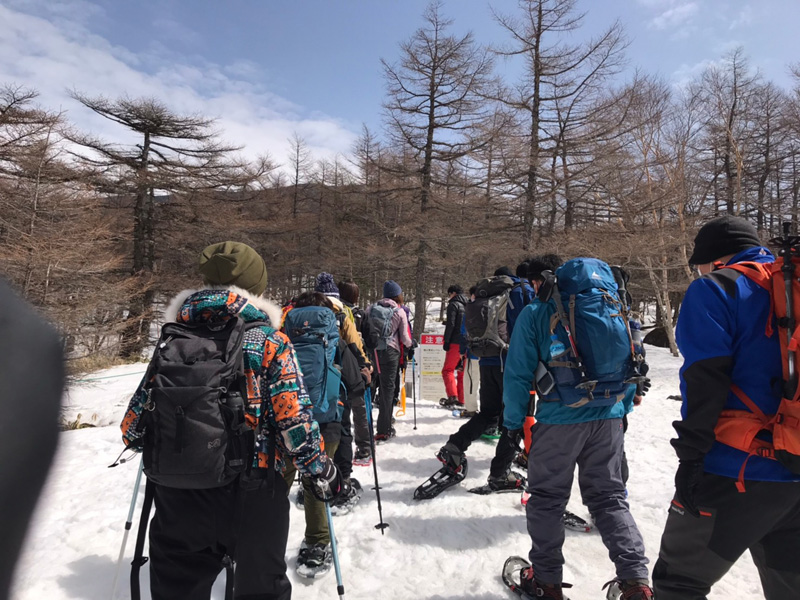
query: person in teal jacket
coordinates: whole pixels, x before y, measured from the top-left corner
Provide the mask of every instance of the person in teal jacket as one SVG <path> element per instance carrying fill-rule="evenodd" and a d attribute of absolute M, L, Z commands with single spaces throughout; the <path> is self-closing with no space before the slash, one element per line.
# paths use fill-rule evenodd
<path fill-rule="evenodd" d="M 567 407 L 558 402 L 537 401 L 528 468 L 528 490 L 531 496 L 526 506 L 527 526 L 533 544 L 529 556 L 532 567 L 523 570 L 520 580 L 525 592 L 534 597 L 562 599 L 563 545 L 565 535 L 562 517 L 570 496 L 575 465 L 579 467 L 579 483 L 582 495 L 616 567 L 616 584 L 627 600 L 647 600 L 653 597 L 648 582 L 648 561 L 645 556 L 643 539 L 629 510 L 621 474 L 623 443 L 622 417 L 632 409 L 637 386 L 631 384 L 622 400 L 608 407 Z M 538 296 L 518 317 L 511 339 L 504 374 L 504 422 L 511 435 L 518 435 L 528 410 L 538 362 L 549 362 L 551 345 L 550 322 L 556 311 L 555 298 L 543 302 Z M 529 272 L 529 278 L 537 293 L 544 280 L 541 272 Z"/>

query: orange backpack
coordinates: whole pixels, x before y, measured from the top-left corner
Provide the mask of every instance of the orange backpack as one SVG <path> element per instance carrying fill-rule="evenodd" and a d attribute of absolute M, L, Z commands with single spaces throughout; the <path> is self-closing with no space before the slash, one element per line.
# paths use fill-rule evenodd
<path fill-rule="evenodd" d="M 797 382 L 800 353 L 800 257 L 792 256 L 792 319 L 787 318 L 786 286 L 783 272 L 784 258 L 779 258 L 773 263 L 742 262 L 721 267 L 738 271 L 770 293 L 771 307 L 764 334 L 770 337 L 774 334 L 773 320 L 777 324 L 780 338 L 784 384 L 782 398 L 776 414 L 767 416 L 737 385 L 731 385 L 731 390 L 749 410 L 723 410 L 718 421 L 715 431 L 717 441 L 748 453 L 748 457 L 742 465 L 737 483 L 738 490 L 744 493 L 744 473 L 747 462 L 752 455 L 777 460 L 793 473 L 800 474 L 800 387 Z M 763 430 L 772 434 L 772 442 L 757 437 Z M 792 363 L 793 381 L 789 381 L 790 363 Z M 794 331 L 789 339 L 789 327 Z"/>

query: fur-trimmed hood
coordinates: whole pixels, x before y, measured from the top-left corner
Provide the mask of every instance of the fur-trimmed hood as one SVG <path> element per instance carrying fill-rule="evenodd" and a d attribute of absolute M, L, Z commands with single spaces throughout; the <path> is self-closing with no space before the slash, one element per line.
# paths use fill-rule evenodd
<path fill-rule="evenodd" d="M 262 297 L 256 296 L 241 288 L 234 286 L 220 286 L 184 290 L 174 296 L 167 306 L 164 312 L 165 321 L 198 322 L 221 320 L 234 316 L 240 317 L 246 321 L 266 320 L 275 330 L 280 328 L 282 318 L 281 310 L 277 305 Z"/>

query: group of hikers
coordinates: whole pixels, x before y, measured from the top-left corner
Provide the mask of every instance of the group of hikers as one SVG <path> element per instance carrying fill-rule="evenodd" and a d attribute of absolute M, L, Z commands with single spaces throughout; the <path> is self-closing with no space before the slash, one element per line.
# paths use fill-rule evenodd
<path fill-rule="evenodd" d="M 464 293 L 458 285 L 450 286 L 444 340 L 444 408 L 459 410 L 467 419 L 435 455 L 443 466 L 413 494 L 419 500 L 430 499 L 466 477 L 468 446 L 488 431 L 498 440 L 487 483 L 478 493 L 526 491 L 527 528 L 532 542 L 528 559 L 509 559 L 503 580 L 521 597 L 562 599 L 569 584 L 563 581 L 565 516 L 576 465 L 581 496 L 617 570 L 606 597 L 628 600 L 703 599 L 745 550 L 750 550 L 768 600 L 797 598 L 800 588 L 800 566 L 793 553 L 800 548 L 800 400 L 795 370 L 800 334 L 794 336 L 795 310 L 800 311 L 800 281 L 794 272 L 795 250 L 788 239 L 778 260 L 761 242 L 755 227 L 744 219 L 725 215 L 707 222 L 698 232 L 690 260 L 700 276 L 688 286 L 675 332 L 685 362 L 680 371 L 682 410 L 672 443 L 679 458 L 675 490 L 651 582 L 643 540 L 629 509 L 624 444 L 627 416 L 650 387 L 639 324 L 632 315 L 625 271 L 593 258 L 562 259 L 551 253 L 524 260 L 513 273 L 503 266 Z M 289 522 L 289 490 L 298 473 L 307 528 L 297 561 L 297 574 L 314 578 L 331 568 L 330 514 L 351 509 L 362 491 L 351 467 L 374 460 L 375 444 L 394 438 L 393 414 L 404 365 L 412 360 L 415 344 L 400 284 L 386 280 L 381 301 L 361 309 L 357 284 L 320 272 L 313 288 L 280 307 L 262 298 L 267 286 L 267 267 L 253 247 L 228 241 L 202 250 L 199 267 L 204 288 L 179 292 L 167 310 L 167 320 L 148 369 L 121 422 L 126 448 L 142 451 L 146 483 L 143 528 L 153 502 L 156 510 L 150 525 L 150 584 L 152 599 L 207 599 L 221 569 L 228 569 L 227 596 L 245 600 L 288 600 L 292 594 L 285 560 Z M 464 372 L 478 379 L 478 407 L 467 406 Z M 143 564 L 141 534 L 134 563 Z M 527 478 L 514 470 L 514 465 L 527 467 Z M 379 413 L 373 424 L 373 398 Z"/>

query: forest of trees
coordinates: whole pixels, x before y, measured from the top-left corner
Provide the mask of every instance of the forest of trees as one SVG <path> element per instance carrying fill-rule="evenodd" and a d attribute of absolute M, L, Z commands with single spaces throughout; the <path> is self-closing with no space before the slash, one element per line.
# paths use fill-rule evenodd
<path fill-rule="evenodd" d="M 797 223 L 800 212 L 800 65 L 786 65 L 796 84 L 789 90 L 767 80 L 749 64 L 744 49 L 733 50 L 685 85 L 676 86 L 646 73 L 626 71 L 626 34 L 617 22 L 583 44 L 573 41 L 583 19 L 576 0 L 520 0 L 513 11 L 493 15 L 506 34 L 507 44 L 483 48 L 471 34 L 458 35 L 436 1 L 423 14 L 420 28 L 401 44 L 397 60 L 382 60 L 385 81 L 384 126 L 379 132 L 364 127 L 349 156 L 317 161 L 301 136 L 291 138 L 289 156 L 245 160 L 205 116 L 177 114 L 164 98 L 98 98 L 75 90 L 73 98 L 137 140 L 128 146 L 78 132 L 63 115 L 39 106 L 36 93 L 19 82 L 0 85 L 0 274 L 60 329 L 70 358 L 98 354 L 137 357 L 147 345 L 159 298 L 197 283 L 196 259 L 204 245 L 227 239 L 248 242 L 265 257 L 270 275 L 267 295 L 278 302 L 310 287 L 321 269 L 359 283 L 365 301 L 376 298 L 386 277 L 399 281 L 416 307 L 415 334 L 424 328 L 426 302 L 455 282 L 468 286 L 498 267 L 541 252 L 595 256 L 629 269 L 634 299 L 657 306 L 659 323 L 666 326 L 676 319 L 682 293 L 694 276 L 687 263 L 695 231 L 704 220 L 723 213 L 743 215 L 755 223 L 765 240 L 779 233 L 782 219 Z M 497 60 L 519 64 L 518 78 L 509 82 L 496 75 Z"/>

